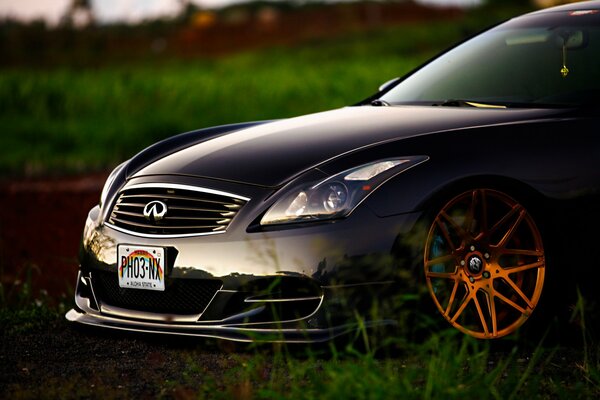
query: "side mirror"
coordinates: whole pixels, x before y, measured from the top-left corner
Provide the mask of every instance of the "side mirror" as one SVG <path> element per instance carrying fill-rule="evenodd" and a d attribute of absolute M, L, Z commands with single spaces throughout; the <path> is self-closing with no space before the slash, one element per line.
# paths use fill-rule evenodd
<path fill-rule="evenodd" d="M 401 79 L 398 76 L 386 82 L 379 86 L 378 91 L 381 92 L 386 90 Z"/>

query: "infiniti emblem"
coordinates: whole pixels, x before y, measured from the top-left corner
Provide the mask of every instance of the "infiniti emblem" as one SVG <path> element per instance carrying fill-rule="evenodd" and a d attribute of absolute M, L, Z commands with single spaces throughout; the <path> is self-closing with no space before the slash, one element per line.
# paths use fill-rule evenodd
<path fill-rule="evenodd" d="M 160 201 L 156 200 L 150 202 L 145 205 L 143 212 L 144 217 L 148 220 L 156 222 L 163 219 L 167 212 L 167 205 Z"/>

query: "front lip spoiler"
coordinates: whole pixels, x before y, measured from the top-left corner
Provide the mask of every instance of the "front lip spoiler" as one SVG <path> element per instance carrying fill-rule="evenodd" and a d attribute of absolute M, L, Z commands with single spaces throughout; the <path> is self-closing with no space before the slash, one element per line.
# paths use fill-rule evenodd
<path fill-rule="evenodd" d="M 151 333 L 200 337 L 229 340 L 239 342 L 304 343 L 318 343 L 328 341 L 338 336 L 354 332 L 358 329 L 382 326 L 396 325 L 398 323 L 392 320 L 366 321 L 362 324 L 347 324 L 326 329 L 296 328 L 250 328 L 234 326 L 175 324 L 163 324 L 139 321 L 130 321 L 102 315 L 91 315 L 72 308 L 65 316 L 68 321 L 98 327 L 142 333 Z"/>

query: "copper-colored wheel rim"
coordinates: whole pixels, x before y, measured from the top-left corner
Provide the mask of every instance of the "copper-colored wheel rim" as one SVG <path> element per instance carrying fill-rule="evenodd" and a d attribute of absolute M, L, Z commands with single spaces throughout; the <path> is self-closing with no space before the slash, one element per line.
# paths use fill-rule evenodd
<path fill-rule="evenodd" d="M 501 337 L 512 333 L 527 320 L 538 304 L 543 287 L 545 271 L 545 259 L 541 235 L 532 218 L 523 206 L 502 192 L 488 189 L 475 189 L 461 194 L 444 205 L 435 218 L 428 232 L 424 257 L 425 276 L 429 291 L 439 311 L 457 329 L 476 338 L 488 339 Z"/>

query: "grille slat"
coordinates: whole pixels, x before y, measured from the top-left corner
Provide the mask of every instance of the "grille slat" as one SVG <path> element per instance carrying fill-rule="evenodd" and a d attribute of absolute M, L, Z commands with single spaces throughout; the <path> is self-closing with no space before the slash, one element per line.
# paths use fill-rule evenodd
<path fill-rule="evenodd" d="M 131 212 L 119 210 L 117 211 L 113 211 L 114 216 L 115 215 L 119 215 L 120 214 L 128 216 L 139 217 L 140 213 Z"/>
<path fill-rule="evenodd" d="M 123 207 L 127 207 L 142 208 L 144 207 L 146 203 L 127 203 L 123 202 L 119 204 L 121 205 L 119 206 Z"/>
<path fill-rule="evenodd" d="M 169 226 L 173 222 L 178 220 L 191 221 L 215 221 L 224 220 L 223 216 L 207 217 L 194 217 L 178 216 L 166 218 L 164 221 L 169 221 Z M 139 213 L 124 211 L 114 211 L 113 214 L 118 215 L 122 214 L 122 215 L 135 217 L 139 217 L 140 215 Z M 148 226 L 153 226 L 152 224 Z"/>
<path fill-rule="evenodd" d="M 229 200 L 231 201 L 220 200 L 222 201 L 210 199 L 200 199 L 193 197 L 187 197 L 181 196 L 181 197 L 169 195 L 160 195 L 159 200 L 166 200 L 173 199 L 177 200 L 194 201 L 200 201 L 208 203 L 221 204 L 227 206 L 241 206 L 244 202 L 240 200 L 234 199 Z M 122 197 L 123 199 L 136 198 L 145 198 L 150 200 L 150 195 L 123 195 Z"/>
<path fill-rule="evenodd" d="M 185 211 L 197 211 L 211 213 L 220 213 L 218 214 L 224 213 L 228 213 L 231 211 L 228 209 L 219 210 L 215 209 L 203 209 L 199 208 L 175 206 L 170 208 L 174 210 Z"/>
<path fill-rule="evenodd" d="M 218 221 L 224 219 L 220 216 L 216 217 L 189 217 L 177 216 L 175 217 L 168 218 L 165 220 L 170 222 L 183 220 L 184 221 Z"/>
<path fill-rule="evenodd" d="M 92 286 L 95 294 L 100 302 L 109 305 L 139 311 L 184 315 L 199 314 L 203 312 L 216 293 L 222 286 L 222 282 L 218 280 L 200 279 L 168 279 L 165 283 L 165 291 L 156 291 L 136 289 L 119 288 L 117 272 L 95 271 L 92 274 Z"/>
<path fill-rule="evenodd" d="M 131 227 L 145 228 L 153 230 L 160 229 L 164 227 L 148 224 L 140 223 L 132 221 L 127 221 L 115 218 L 114 220 L 120 224 L 125 224 L 133 226 Z M 174 229 L 210 229 L 223 226 L 216 224 L 210 225 L 200 225 L 178 226 L 169 226 L 169 228 Z"/>
<path fill-rule="evenodd" d="M 121 192 L 110 214 L 108 224 L 132 232 L 156 236 L 198 235 L 224 232 L 241 207 L 246 203 L 246 199 L 238 198 L 234 195 L 199 188 L 176 185 L 140 185 L 128 188 Z M 166 214 L 157 219 L 144 217 L 144 207 L 152 201 L 159 201 L 168 207 Z"/>

